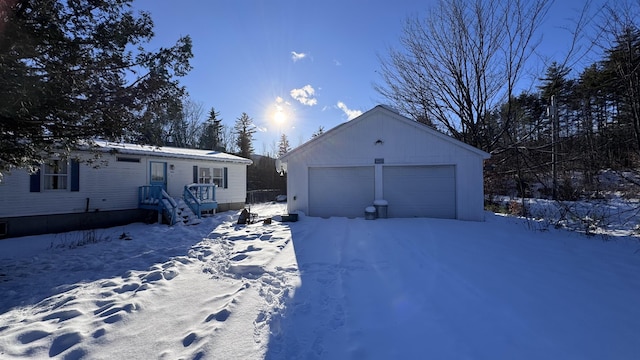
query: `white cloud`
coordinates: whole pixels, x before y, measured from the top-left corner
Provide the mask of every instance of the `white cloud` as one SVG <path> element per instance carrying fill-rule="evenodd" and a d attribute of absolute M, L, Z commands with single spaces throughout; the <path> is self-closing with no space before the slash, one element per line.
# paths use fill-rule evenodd
<path fill-rule="evenodd" d="M 312 106 L 317 104 L 317 100 L 314 96 L 315 90 L 311 85 L 306 85 L 303 87 L 298 89 L 294 89 L 290 91 L 291 97 L 303 104 L 308 106 Z"/>
<path fill-rule="evenodd" d="M 291 54 L 292 59 L 295 63 L 296 62 L 299 60 L 301 60 L 308 56 L 307 55 L 306 53 L 298 53 L 294 51 L 292 51 Z"/>
<path fill-rule="evenodd" d="M 340 101 L 337 103 L 337 107 L 343 111 L 348 117 L 348 120 L 351 120 L 361 115 L 363 111 L 357 110 L 353 110 L 348 108 L 345 103 L 344 103 Z"/>

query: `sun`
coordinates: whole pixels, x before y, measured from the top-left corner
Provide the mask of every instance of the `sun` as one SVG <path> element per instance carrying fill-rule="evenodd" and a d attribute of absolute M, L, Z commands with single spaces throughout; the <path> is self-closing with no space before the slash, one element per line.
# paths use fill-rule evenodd
<path fill-rule="evenodd" d="M 281 106 L 277 106 L 273 116 L 274 121 L 278 124 L 283 124 L 286 120 L 286 115 Z"/>

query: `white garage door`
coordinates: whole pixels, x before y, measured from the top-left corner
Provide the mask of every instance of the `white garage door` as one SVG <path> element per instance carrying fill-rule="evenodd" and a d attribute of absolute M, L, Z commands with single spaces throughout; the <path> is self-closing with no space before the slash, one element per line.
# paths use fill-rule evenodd
<path fill-rule="evenodd" d="M 388 201 L 388 217 L 422 217 L 445 218 L 456 218 L 456 199 L 455 166 L 384 166 L 383 171 L 383 185 L 384 199 Z"/>
<path fill-rule="evenodd" d="M 364 217 L 364 208 L 373 204 L 374 196 L 374 167 L 327 167 L 309 168 L 309 210 L 310 216 L 328 217 L 332 216 L 351 217 Z"/>

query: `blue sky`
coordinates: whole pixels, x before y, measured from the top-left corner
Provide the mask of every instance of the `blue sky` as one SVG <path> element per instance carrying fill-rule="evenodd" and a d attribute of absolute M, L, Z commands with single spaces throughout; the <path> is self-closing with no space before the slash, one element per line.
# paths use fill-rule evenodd
<path fill-rule="evenodd" d="M 180 36 L 190 35 L 193 41 L 193 70 L 180 81 L 187 89 L 192 100 L 204 104 L 205 119 L 212 106 L 219 112 L 224 124 L 231 126 L 245 111 L 258 128 L 254 138 L 254 148 L 257 153 L 272 153 L 281 133 L 285 133 L 293 147 L 307 141 L 320 125 L 327 130 L 385 101 L 372 87 L 380 78 L 377 72 L 380 67 L 378 55 L 386 55 L 389 46 L 397 46 L 406 17 L 423 14 L 435 0 L 402 0 L 386 1 L 342 0 L 301 1 L 289 0 L 200 1 L 134 0 L 134 8 L 150 12 L 155 25 L 156 37 L 148 47 L 172 46 Z M 554 5 L 544 29 L 541 51 L 548 57 L 562 57 L 567 51 L 568 34 L 560 27 L 571 25 L 571 18 L 582 5 L 583 1 L 565 1 Z M 280 109 L 283 121 L 276 121 L 275 113 Z"/>

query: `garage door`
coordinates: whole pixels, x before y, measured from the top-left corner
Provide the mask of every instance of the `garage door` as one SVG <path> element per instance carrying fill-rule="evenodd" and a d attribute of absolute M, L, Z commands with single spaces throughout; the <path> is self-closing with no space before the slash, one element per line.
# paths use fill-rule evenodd
<path fill-rule="evenodd" d="M 384 166 L 383 171 L 383 185 L 384 199 L 388 201 L 388 217 L 422 217 L 445 218 L 456 218 L 455 166 Z"/>
<path fill-rule="evenodd" d="M 332 216 L 351 217 L 363 217 L 365 207 L 371 205 L 374 199 L 374 167 L 331 167 L 309 168 L 309 210 L 310 216 L 328 217 Z"/>

